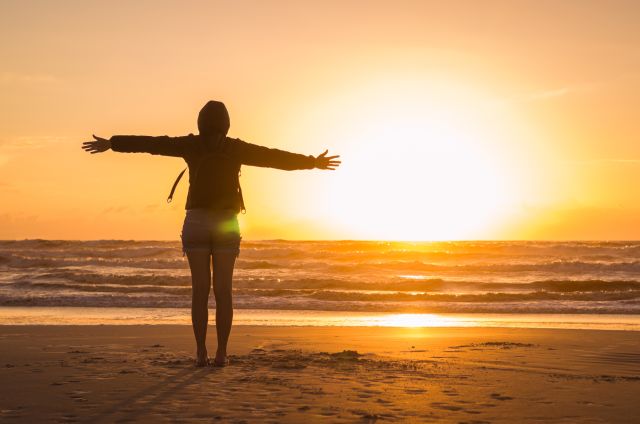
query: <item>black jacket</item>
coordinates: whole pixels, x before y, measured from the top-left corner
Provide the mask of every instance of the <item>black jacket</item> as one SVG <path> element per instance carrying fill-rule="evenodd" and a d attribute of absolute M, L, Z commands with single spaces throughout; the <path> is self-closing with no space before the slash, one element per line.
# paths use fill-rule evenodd
<path fill-rule="evenodd" d="M 239 182 L 239 174 L 241 165 L 268 167 L 286 170 L 311 169 L 315 168 L 315 157 L 307 156 L 261 146 L 228 137 L 208 137 L 196 135 L 177 137 L 160 136 L 162 137 L 117 135 L 110 138 L 112 150 L 119 152 L 143 152 L 159 155 L 181 157 L 186 161 L 189 169 L 189 189 L 185 209 L 205 208 L 212 210 L 232 210 L 239 213 L 242 203 Z"/>

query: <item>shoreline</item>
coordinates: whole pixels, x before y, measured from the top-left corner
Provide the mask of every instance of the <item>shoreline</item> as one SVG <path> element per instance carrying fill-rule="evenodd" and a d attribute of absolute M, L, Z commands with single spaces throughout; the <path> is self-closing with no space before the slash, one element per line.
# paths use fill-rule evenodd
<path fill-rule="evenodd" d="M 427 328 L 452 327 L 529 328 L 584 329 L 603 330 L 640 331 L 640 315 L 586 314 L 511 314 L 505 313 L 485 314 L 481 313 L 457 314 L 437 314 L 348 312 L 340 311 L 253 309 L 235 309 L 234 326 L 245 325 L 271 326 L 350 327 L 423 327 Z M 160 325 L 172 324 L 190 325 L 190 311 L 186 308 L 149 308 L 59 307 L 4 306 L 0 308 L 0 326 L 21 325 Z"/>

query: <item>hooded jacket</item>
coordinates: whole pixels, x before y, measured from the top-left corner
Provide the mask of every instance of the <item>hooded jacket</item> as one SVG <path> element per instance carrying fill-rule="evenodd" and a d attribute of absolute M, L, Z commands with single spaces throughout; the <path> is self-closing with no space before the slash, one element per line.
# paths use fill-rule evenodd
<path fill-rule="evenodd" d="M 217 135 L 191 135 L 176 137 L 160 136 L 162 137 L 117 135 L 110 138 L 112 150 L 119 152 L 143 152 L 157 155 L 181 157 L 186 161 L 189 171 L 189 189 L 185 209 L 233 210 L 237 213 L 241 210 L 242 202 L 239 181 L 239 174 L 242 165 L 275 168 L 285 170 L 311 169 L 315 168 L 315 157 L 265 147 L 245 142 L 241 140 Z"/>

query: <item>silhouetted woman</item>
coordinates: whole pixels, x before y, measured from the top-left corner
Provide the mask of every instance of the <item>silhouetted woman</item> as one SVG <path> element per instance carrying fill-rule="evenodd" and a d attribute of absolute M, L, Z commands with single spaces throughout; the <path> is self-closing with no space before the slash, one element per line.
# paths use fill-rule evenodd
<path fill-rule="evenodd" d="M 227 345 L 233 317 L 232 296 L 232 275 L 241 240 L 237 215 L 244 207 L 239 181 L 239 172 L 242 165 L 276 168 L 286 170 L 309 169 L 314 168 L 332 170 L 339 166 L 338 156 L 327 156 L 327 151 L 316 157 L 297 154 L 247 143 L 241 140 L 227 137 L 230 124 L 228 113 L 224 103 L 210 100 L 201 110 L 198 117 L 199 135 L 190 135 L 182 137 L 114 136 L 108 140 L 94 135 L 95 140 L 83 143 L 83 149 L 93 154 L 111 149 L 118 152 L 144 152 L 159 155 L 181 157 L 186 161 L 189 171 L 189 187 L 186 205 L 186 214 L 181 234 L 183 251 L 187 255 L 192 277 L 192 323 L 197 346 L 196 366 L 206 366 L 209 362 L 205 341 L 208 321 L 208 298 L 213 279 L 213 287 L 216 304 L 216 326 L 218 345 L 213 365 L 222 366 L 227 364 Z"/>

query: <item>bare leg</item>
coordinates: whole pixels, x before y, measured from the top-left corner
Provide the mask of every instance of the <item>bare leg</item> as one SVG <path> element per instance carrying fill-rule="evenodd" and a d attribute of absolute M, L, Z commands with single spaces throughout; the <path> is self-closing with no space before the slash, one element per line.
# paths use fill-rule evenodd
<path fill-rule="evenodd" d="M 226 362 L 227 352 L 227 345 L 231 329 L 233 317 L 232 292 L 232 279 L 236 256 L 235 253 L 220 252 L 213 254 L 213 273 L 214 279 L 213 284 L 214 294 L 216 301 L 216 327 L 218 342 L 218 346 L 216 354 L 215 362 L 219 364 Z"/>
<path fill-rule="evenodd" d="M 197 346 L 197 353 L 196 366 L 203 366 L 207 365 L 208 357 L 207 359 L 206 339 L 208 319 L 208 300 L 211 284 L 211 254 L 207 251 L 200 251 L 194 250 L 187 253 L 192 279 L 192 305 L 191 310 L 192 324 Z"/>

